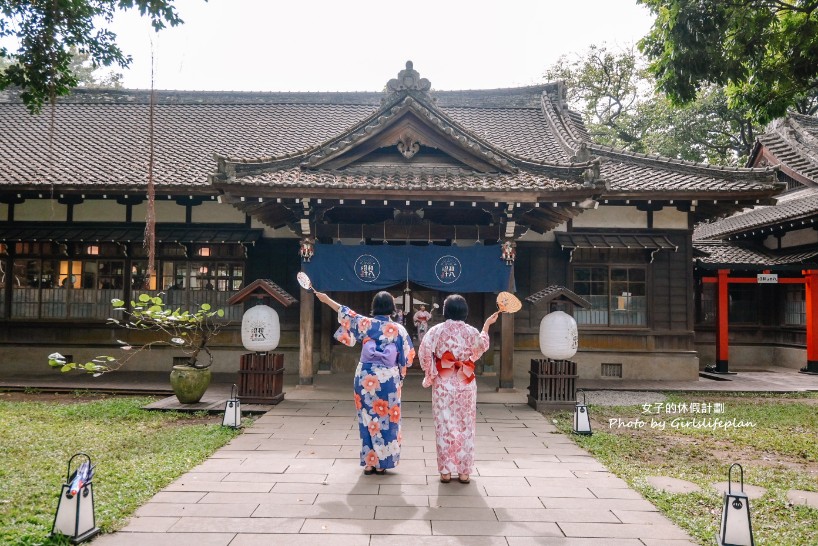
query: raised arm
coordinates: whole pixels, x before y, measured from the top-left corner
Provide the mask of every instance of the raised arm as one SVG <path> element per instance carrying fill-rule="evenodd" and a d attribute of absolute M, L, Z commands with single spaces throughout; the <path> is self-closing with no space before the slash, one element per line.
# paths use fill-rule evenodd
<path fill-rule="evenodd" d="M 487 334 L 490 327 L 492 325 L 497 321 L 500 311 L 496 311 L 486 319 L 482 329 L 482 333 L 486 333 Z"/>
<path fill-rule="evenodd" d="M 340 308 L 340 304 L 329 297 L 326 293 L 320 292 L 316 290 L 315 295 L 318 300 L 327 305 L 332 309 L 337 312 Z"/>

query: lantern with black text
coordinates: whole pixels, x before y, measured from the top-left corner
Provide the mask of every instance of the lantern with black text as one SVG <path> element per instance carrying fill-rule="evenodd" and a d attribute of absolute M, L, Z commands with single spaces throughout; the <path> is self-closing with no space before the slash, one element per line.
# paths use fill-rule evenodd
<path fill-rule="evenodd" d="M 569 315 L 562 311 L 555 311 L 544 316 L 541 322 L 539 332 L 540 349 L 544 356 L 556 360 L 568 360 L 576 354 L 578 347 L 578 333 L 576 321 Z"/>
<path fill-rule="evenodd" d="M 241 424 L 241 403 L 237 394 L 237 386 L 233 384 L 230 397 L 226 402 L 225 407 L 222 425 L 234 428 L 240 428 Z"/>
<path fill-rule="evenodd" d="M 573 419 L 573 432 L 577 434 L 588 435 L 592 435 L 589 413 L 585 396 L 585 392 L 581 389 L 577 389 L 577 401 L 575 407 Z M 579 402 L 578 395 L 581 391 L 583 395 L 583 399 L 582 403 Z"/>
<path fill-rule="evenodd" d="M 69 459 L 66 483 L 62 487 L 52 529 L 51 535 L 65 535 L 73 545 L 89 539 L 99 533 L 100 529 L 95 524 L 95 518 L 93 488 L 92 480 L 94 469 L 89 456 L 84 453 L 77 453 Z M 86 460 L 78 466 L 72 475 L 71 470 L 72 463 L 76 457 L 84 457 Z"/>
<path fill-rule="evenodd" d="M 749 500 L 743 489 L 743 469 L 739 463 L 733 463 L 728 470 L 728 490 L 724 495 L 724 503 L 719 534 L 716 539 L 719 546 L 754 546 L 754 542 L 749 507 Z M 740 481 L 741 487 L 740 491 L 733 491 L 732 471 L 734 467 L 738 467 L 740 475 Z"/>
<path fill-rule="evenodd" d="M 248 309 L 244 314 L 242 320 L 241 332 L 242 344 L 247 350 L 260 353 L 265 353 L 273 350 L 278 346 L 280 339 L 280 322 L 277 312 L 267 305 L 259 304 Z"/>

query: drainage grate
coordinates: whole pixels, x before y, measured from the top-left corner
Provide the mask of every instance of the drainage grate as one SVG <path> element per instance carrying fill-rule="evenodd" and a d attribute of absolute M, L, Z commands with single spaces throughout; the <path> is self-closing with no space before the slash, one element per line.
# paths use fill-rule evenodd
<path fill-rule="evenodd" d="M 601 363 L 601 377 L 607 377 L 622 378 L 622 363 Z"/>

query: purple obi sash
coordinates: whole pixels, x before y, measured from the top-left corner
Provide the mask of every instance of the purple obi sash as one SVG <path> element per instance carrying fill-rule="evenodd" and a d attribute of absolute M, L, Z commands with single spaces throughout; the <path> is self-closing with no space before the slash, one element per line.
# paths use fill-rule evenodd
<path fill-rule="evenodd" d="M 390 343 L 381 350 L 378 350 L 376 342 L 370 339 L 366 339 L 363 344 L 360 359 L 361 362 L 374 364 L 386 367 L 393 367 L 397 366 L 397 349 L 394 343 Z"/>

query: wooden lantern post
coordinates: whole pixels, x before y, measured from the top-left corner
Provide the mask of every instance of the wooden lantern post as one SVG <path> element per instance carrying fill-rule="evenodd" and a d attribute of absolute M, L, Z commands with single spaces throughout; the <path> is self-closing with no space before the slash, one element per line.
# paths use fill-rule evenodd
<path fill-rule="evenodd" d="M 242 355 L 240 361 L 238 388 L 238 398 L 247 403 L 276 404 L 283 400 L 283 376 L 284 370 L 283 353 L 247 353 Z M 257 279 L 235 294 L 228 300 L 227 304 L 236 304 L 243 303 L 249 300 L 274 300 L 286 308 L 299 302 L 279 286 L 270 280 L 264 279 Z"/>

